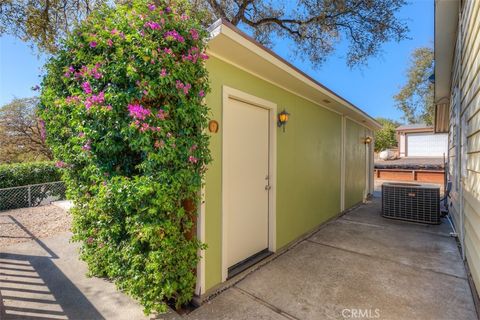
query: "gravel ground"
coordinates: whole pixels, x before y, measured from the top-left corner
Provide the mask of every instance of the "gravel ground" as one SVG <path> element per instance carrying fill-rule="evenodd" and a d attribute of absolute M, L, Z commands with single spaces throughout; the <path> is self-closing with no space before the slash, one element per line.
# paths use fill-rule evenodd
<path fill-rule="evenodd" d="M 18 209 L 0 212 L 0 248 L 8 246 L 20 242 L 31 241 L 33 237 L 42 238 L 50 236 L 70 230 L 71 222 L 71 218 L 68 212 L 62 209 L 52 205 Z"/>

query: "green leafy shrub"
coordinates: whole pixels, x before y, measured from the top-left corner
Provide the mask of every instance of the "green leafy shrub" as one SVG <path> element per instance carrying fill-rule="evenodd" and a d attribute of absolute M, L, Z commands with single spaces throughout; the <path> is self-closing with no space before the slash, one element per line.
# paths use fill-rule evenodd
<path fill-rule="evenodd" d="M 5 188 L 44 183 L 49 182 L 60 181 L 62 175 L 58 167 L 56 167 L 54 162 L 28 162 L 24 163 L 4 164 L 0 165 L 0 189 Z"/>
<path fill-rule="evenodd" d="M 396 128 L 400 125 L 393 120 L 382 118 L 375 119 L 382 125 L 382 129 L 378 130 L 375 134 L 375 141 L 374 152 L 380 152 L 387 149 L 392 148 L 397 146 L 397 135 Z"/>
<path fill-rule="evenodd" d="M 201 16 L 193 15 L 188 3 L 181 1 L 157 1 L 153 3 L 136 0 L 127 5 L 120 5 L 113 9 L 104 7 L 96 11 L 67 38 L 58 52 L 46 65 L 47 75 L 43 78 L 40 114 L 45 123 L 47 141 L 58 161 L 57 165 L 63 167 L 69 197 L 75 202 L 73 231 L 74 239 L 82 242 L 81 257 L 88 265 L 90 274 L 113 279 L 118 287 L 139 300 L 145 308 L 145 313 L 165 311 L 167 300 L 174 301 L 178 307 L 192 298 L 196 278 L 194 271 L 199 260 L 198 251 L 204 245 L 190 236 L 194 222 L 194 214 L 185 209 L 185 203 L 197 203 L 205 167 L 210 160 L 206 131 L 208 110 L 202 99 L 208 90 L 207 72 L 204 65 L 207 32 L 200 25 Z"/>

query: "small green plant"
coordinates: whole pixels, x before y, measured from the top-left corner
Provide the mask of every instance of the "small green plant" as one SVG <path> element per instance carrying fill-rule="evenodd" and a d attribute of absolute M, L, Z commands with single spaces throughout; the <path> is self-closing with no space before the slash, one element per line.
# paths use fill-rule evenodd
<path fill-rule="evenodd" d="M 392 120 L 383 118 L 376 118 L 377 121 L 382 125 L 382 129 L 378 130 L 375 135 L 375 141 L 374 152 L 380 152 L 387 149 L 392 148 L 397 146 L 397 136 L 396 129 L 399 125 L 398 123 Z"/>
<path fill-rule="evenodd" d="M 47 73 L 42 83 L 40 116 L 45 122 L 47 140 L 57 160 L 57 166 L 64 168 L 64 177 L 70 198 L 74 201 L 73 224 L 74 239 L 82 242 L 81 258 L 88 263 L 90 275 L 112 278 L 117 286 L 140 301 L 146 313 L 166 311 L 166 301 L 174 301 L 177 307 L 191 300 L 196 279 L 194 272 L 199 259 L 198 253 L 203 244 L 190 236 L 194 224 L 195 214 L 186 210 L 185 202 L 196 203 L 206 165 L 210 160 L 206 131 L 208 109 L 203 103 L 203 98 L 208 89 L 207 71 L 204 65 L 207 32 L 201 27 L 199 14 L 193 14 L 187 1 L 156 1 L 152 3 L 136 0 L 113 8 L 105 6 L 94 12 L 66 38 L 62 46 L 46 66 Z"/>

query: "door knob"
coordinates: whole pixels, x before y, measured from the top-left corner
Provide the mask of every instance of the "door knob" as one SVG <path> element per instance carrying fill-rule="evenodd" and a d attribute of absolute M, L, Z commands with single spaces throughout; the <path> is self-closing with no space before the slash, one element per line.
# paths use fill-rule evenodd
<path fill-rule="evenodd" d="M 271 188 L 271 186 L 270 185 L 266 185 L 265 188 L 265 190 L 270 190 Z"/>

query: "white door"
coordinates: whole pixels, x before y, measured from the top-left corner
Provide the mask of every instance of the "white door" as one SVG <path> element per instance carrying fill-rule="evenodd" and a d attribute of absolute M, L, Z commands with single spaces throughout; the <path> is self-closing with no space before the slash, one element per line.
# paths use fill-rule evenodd
<path fill-rule="evenodd" d="M 445 154 L 447 157 L 448 147 L 448 134 L 417 133 L 413 133 L 411 134 L 407 134 L 406 141 L 407 139 L 407 153 L 406 151 L 408 157 L 441 157 Z"/>
<path fill-rule="evenodd" d="M 228 267 L 244 260 L 268 247 L 268 219 L 269 183 L 268 179 L 269 169 L 269 110 L 250 104 L 229 98 L 227 104 L 224 108 L 223 123 L 223 138 L 224 184 L 223 188 L 224 196 L 224 213 L 226 238 L 226 261 Z"/>

